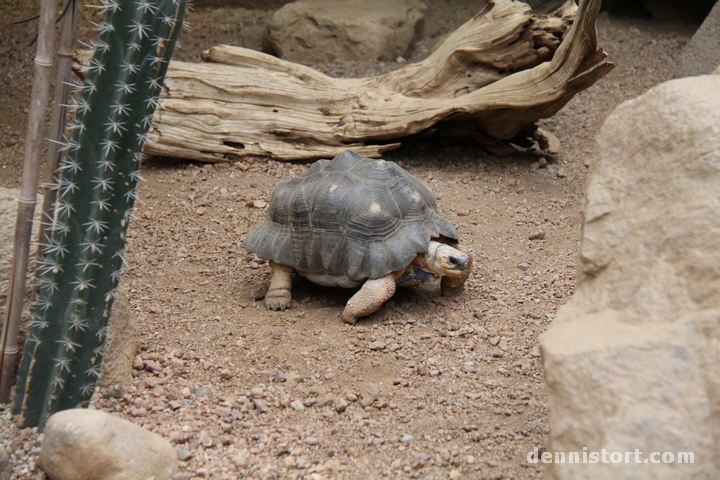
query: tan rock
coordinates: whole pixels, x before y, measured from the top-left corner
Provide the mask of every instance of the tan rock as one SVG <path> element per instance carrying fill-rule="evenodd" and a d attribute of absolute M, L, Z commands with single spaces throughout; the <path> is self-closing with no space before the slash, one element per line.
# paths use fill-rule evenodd
<path fill-rule="evenodd" d="M 52 480 L 145 480 L 151 478 L 155 480 L 164 480 L 172 476 L 177 470 L 177 460 L 175 451 L 167 440 L 130 422 L 101 411 L 82 409 L 60 411 L 49 418 L 45 430 L 41 449 L 37 463 Z"/>
<path fill-rule="evenodd" d="M 20 193 L 19 189 L 0 187 L 0 305 L 4 305 L 5 299 L 8 289 L 8 284 L 12 267 L 15 229 L 16 224 L 18 200 Z M 35 222 L 32 239 L 37 239 L 40 214 L 39 211 L 42 204 L 42 197 L 38 195 L 34 219 Z M 32 249 L 31 254 L 36 253 Z"/>
<path fill-rule="evenodd" d="M 108 337 L 106 341 L 106 353 L 103 359 L 98 385 L 102 387 L 111 387 L 117 385 L 127 385 L 132 383 L 132 376 L 133 362 L 140 349 L 140 337 L 135 318 L 124 290 L 120 289 L 119 293 L 114 301 L 108 325 Z"/>
<path fill-rule="evenodd" d="M 720 230 L 720 76 L 704 76 L 676 80 L 659 85 L 640 97 L 621 105 L 607 120 L 598 139 L 597 155 L 592 164 L 584 207 L 585 221 L 576 294 L 561 310 L 541 342 L 548 398 L 550 431 L 549 452 L 595 452 L 621 452 L 620 463 L 551 463 L 545 470 L 547 478 L 640 479 L 720 478 L 716 441 L 720 436 L 720 382 L 717 373 L 720 361 L 720 242 L 717 237 Z M 678 463 L 679 452 L 693 452 L 695 463 Z M 675 461 L 666 464 L 660 456 L 651 457 L 652 452 L 671 452 Z M 625 452 L 632 452 L 627 463 Z"/>
<path fill-rule="evenodd" d="M 274 14 L 269 28 L 268 41 L 282 59 L 297 62 L 320 62 L 332 60 L 380 60 L 393 61 L 406 54 L 421 28 L 426 7 L 422 2 L 415 0 L 302 0 L 287 4 Z"/>
<path fill-rule="evenodd" d="M 10 460 L 8 455 L 4 448 L 0 446 L 0 480 L 10 480 L 12 472 L 12 468 L 10 464 Z"/>

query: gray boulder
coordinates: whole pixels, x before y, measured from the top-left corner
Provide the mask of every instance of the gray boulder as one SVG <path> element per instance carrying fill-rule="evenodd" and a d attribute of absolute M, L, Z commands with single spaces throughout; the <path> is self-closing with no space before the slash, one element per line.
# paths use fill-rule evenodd
<path fill-rule="evenodd" d="M 720 1 L 712 9 L 710 13 L 686 46 L 681 54 L 675 74 L 675 78 L 708 74 L 714 71 L 720 64 Z"/>
<path fill-rule="evenodd" d="M 585 220 L 576 292 L 541 339 L 549 413 L 550 432 L 548 453 L 565 455 L 566 462 L 546 465 L 546 478 L 553 479 L 647 479 L 720 478 L 720 458 L 717 454 L 717 440 L 720 436 L 720 376 L 720 229 L 720 75 L 710 75 L 670 81 L 653 88 L 639 98 L 624 103 L 606 120 L 598 139 L 597 157 L 592 164 L 584 207 Z M 606 449 L 606 463 L 582 463 L 583 454 Z M 581 463 L 568 463 L 570 452 L 577 453 Z M 619 452 L 622 460 L 615 464 L 610 452 Z M 681 452 L 692 452 L 693 464 L 688 460 Z"/>
<path fill-rule="evenodd" d="M 75 409 L 58 412 L 49 418 L 45 430 L 41 449 L 37 462 L 39 467 L 53 480 L 144 480 L 151 478 L 158 480 L 164 480 L 171 477 L 177 470 L 177 458 L 175 450 L 165 439 L 130 422 L 101 411 L 85 409 Z"/>
<path fill-rule="evenodd" d="M 406 55 L 416 37 L 421 33 L 426 6 L 418 0 L 301 0 L 286 5 L 274 13 L 268 32 L 268 43 L 279 57 L 294 62 L 312 62 L 360 60 L 395 60 L 400 56 Z"/>

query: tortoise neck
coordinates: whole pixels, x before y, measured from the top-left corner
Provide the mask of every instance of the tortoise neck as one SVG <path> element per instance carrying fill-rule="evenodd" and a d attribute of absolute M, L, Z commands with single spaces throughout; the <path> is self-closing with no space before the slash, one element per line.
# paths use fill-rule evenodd
<path fill-rule="evenodd" d="M 437 250 L 442 244 L 432 239 L 429 244 L 427 252 L 418 255 L 414 262 L 420 268 L 438 277 L 443 275 L 443 271 L 437 262 L 437 258 L 436 254 Z"/>

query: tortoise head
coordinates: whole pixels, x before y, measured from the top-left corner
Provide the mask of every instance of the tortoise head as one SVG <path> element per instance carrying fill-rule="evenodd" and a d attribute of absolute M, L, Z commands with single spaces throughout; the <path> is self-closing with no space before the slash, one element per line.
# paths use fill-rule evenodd
<path fill-rule="evenodd" d="M 458 277 L 467 275 L 466 271 L 471 263 L 467 254 L 447 244 L 431 241 L 429 252 L 429 259 L 441 270 L 443 275 L 453 277 Z"/>

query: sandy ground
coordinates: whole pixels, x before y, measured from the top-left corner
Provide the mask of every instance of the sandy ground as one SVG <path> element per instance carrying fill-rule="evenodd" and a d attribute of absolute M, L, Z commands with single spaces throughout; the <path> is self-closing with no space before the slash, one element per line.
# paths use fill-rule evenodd
<path fill-rule="evenodd" d="M 542 469 L 525 461 L 528 452 L 545 446 L 548 425 L 538 339 L 573 292 L 582 218 L 581 207 L 587 167 L 592 161 L 595 136 L 613 107 L 670 78 L 681 50 L 693 31 L 693 26 L 601 15 L 598 24 L 600 42 L 618 68 L 542 125 L 560 139 L 564 149 L 555 157 L 540 158 L 524 155 L 496 158 L 480 148 L 438 144 L 430 138 L 413 140 L 386 155 L 428 185 L 438 195 L 440 212 L 458 227 L 462 244 L 474 252 L 476 262 L 465 292 L 456 298 L 440 297 L 438 283 L 404 285 L 378 312 L 349 327 L 338 318 L 352 291 L 317 286 L 301 278 L 294 279 L 294 307 L 284 312 L 268 312 L 256 297 L 268 285 L 269 267 L 242 249 L 243 238 L 265 216 L 262 207 L 277 182 L 305 171 L 308 165 L 259 160 L 216 166 L 157 158 L 144 163 L 138 216 L 128 236 L 129 263 L 123 282 L 142 334 L 142 350 L 134 371 L 134 382 L 115 393 L 99 392 L 92 406 L 117 414 L 166 437 L 176 446 L 181 460 L 177 478 L 526 478 L 542 478 Z M 0 49 L 5 94 L 0 97 L 0 186 L 19 186 L 31 72 L 33 24 L 3 27 Z M 221 42 L 260 48 L 262 26 L 280 2 L 241 9 L 217 2 L 201 6 L 188 16 L 194 29 L 183 34 L 178 59 L 196 60 L 202 50 Z M 18 431 L 6 407 L 0 406 L 1 443 L 10 455 L 14 478 L 36 478 L 35 459 L 41 439 L 34 430 Z M 430 2 L 429 35 L 419 41 L 409 60 L 422 59 L 443 36 L 478 10 L 473 2 Z M 356 76 L 382 73 L 401 66 L 394 63 L 358 62 L 314 66 L 334 76 Z M 5 21 L 19 17 L 22 10 L 1 12 Z M 86 22 L 80 36 L 89 36 Z"/>

